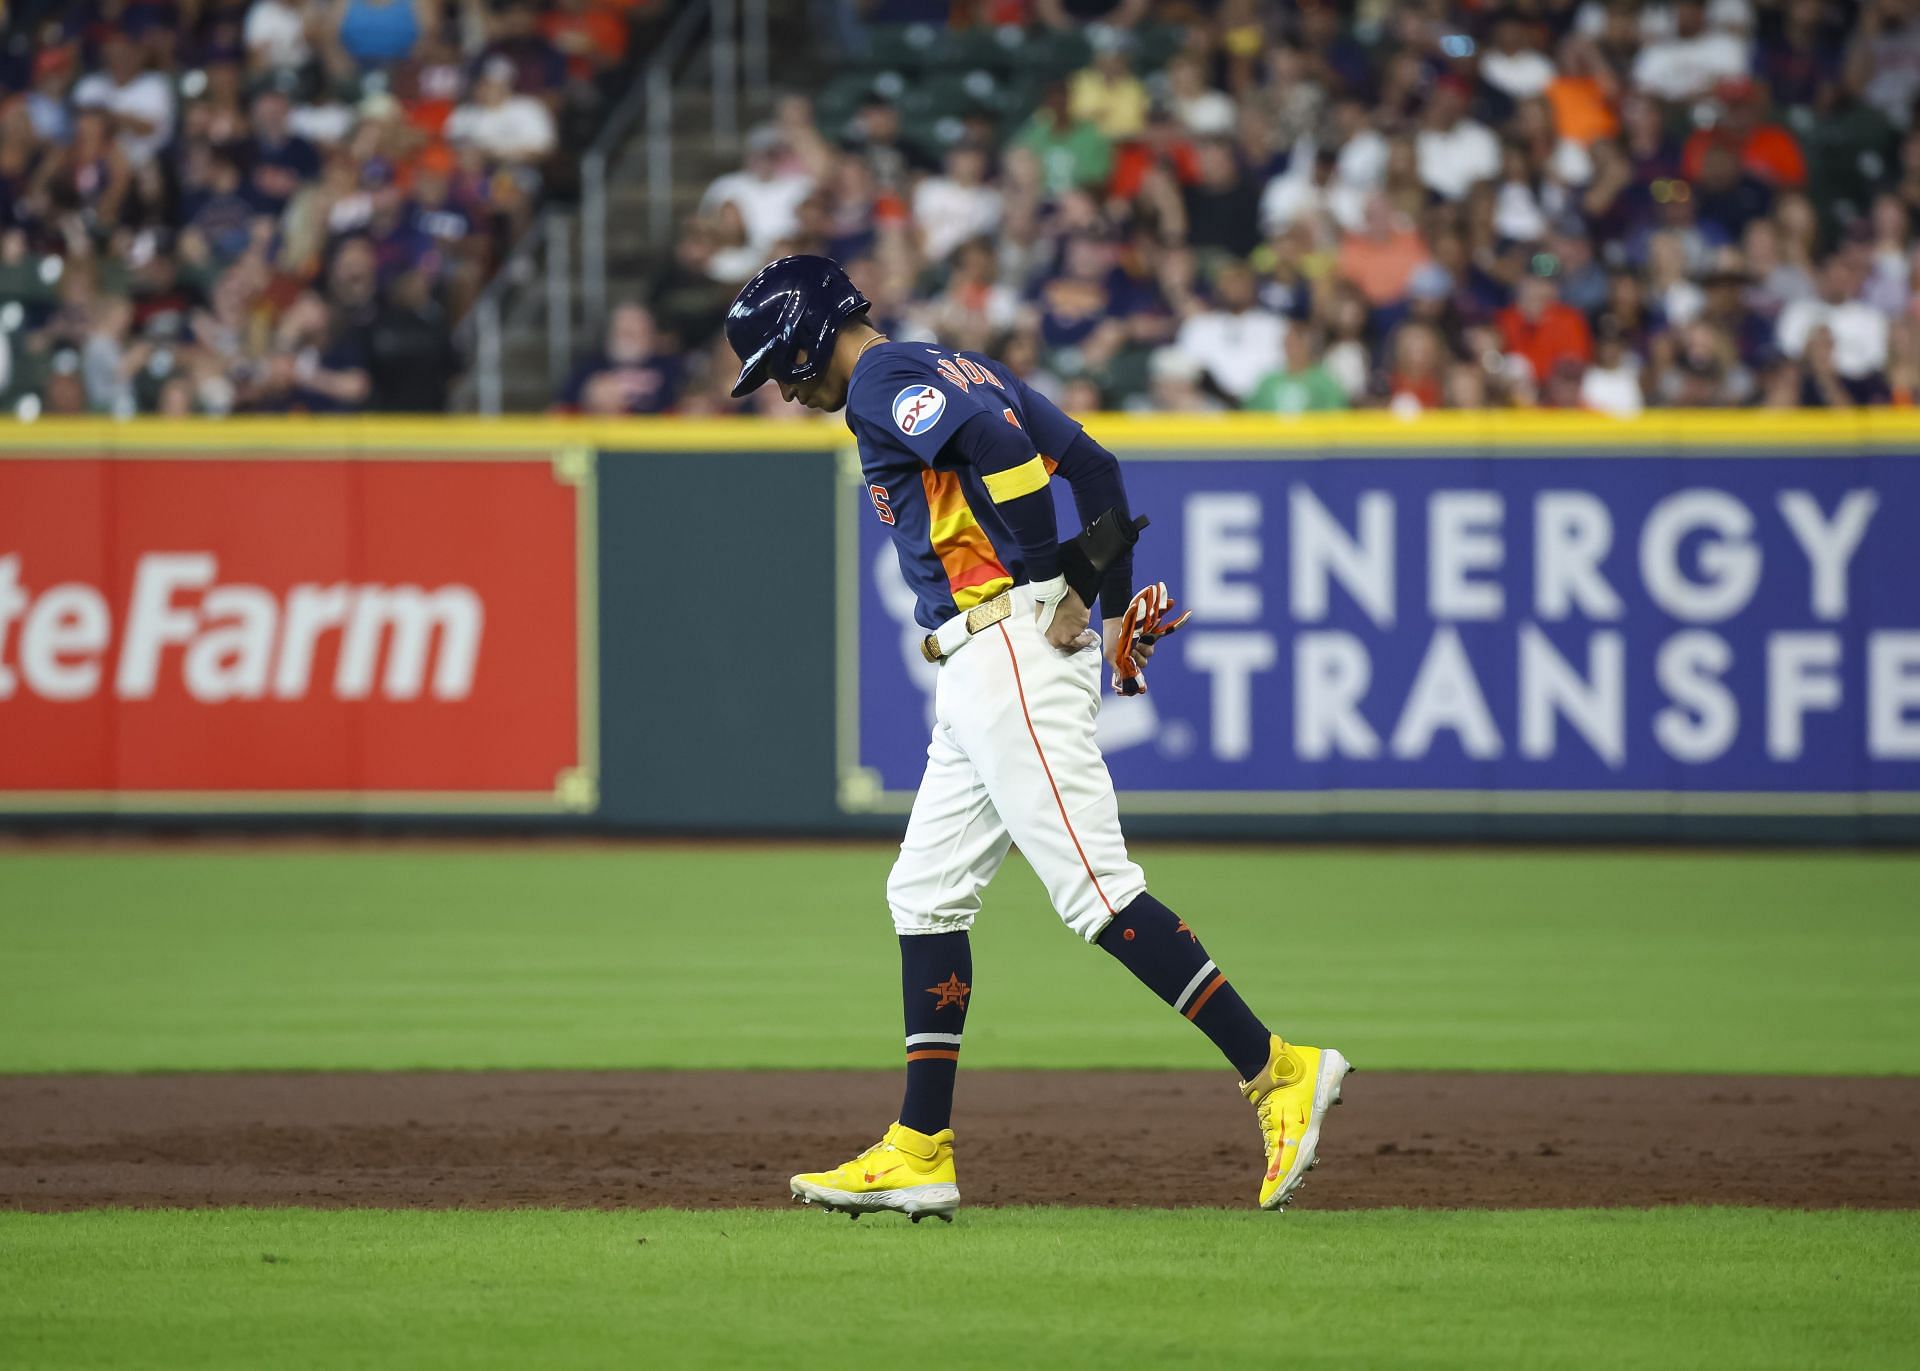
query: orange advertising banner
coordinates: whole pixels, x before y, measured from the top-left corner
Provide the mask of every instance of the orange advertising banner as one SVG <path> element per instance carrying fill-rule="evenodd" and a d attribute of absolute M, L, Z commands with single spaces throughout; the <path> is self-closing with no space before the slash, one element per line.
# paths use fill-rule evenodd
<path fill-rule="evenodd" d="M 404 452 L 344 455 L 290 453 L 38 455 L 16 451 L 0 460 L 0 802 L 12 808 L 183 808 L 250 810 L 587 810 L 595 804 L 593 466 L 590 454 Z"/>

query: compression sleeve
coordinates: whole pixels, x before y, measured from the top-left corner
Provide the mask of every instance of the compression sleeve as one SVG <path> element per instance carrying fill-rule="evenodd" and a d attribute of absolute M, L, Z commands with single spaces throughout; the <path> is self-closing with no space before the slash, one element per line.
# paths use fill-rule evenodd
<path fill-rule="evenodd" d="M 1055 508 L 1048 490 L 1048 471 L 1024 431 L 996 414 L 980 413 L 968 419 L 949 440 L 948 450 L 964 457 L 980 474 L 989 496 L 1018 543 L 1026 574 L 1031 581 L 1047 581 L 1059 574 Z"/>
<path fill-rule="evenodd" d="M 1118 460 L 1083 430 L 1077 432 L 1057 461 L 1057 473 L 1069 481 L 1077 511 L 1083 526 L 1110 508 L 1118 511 L 1123 520 L 1131 517 Z M 1100 597 L 1101 618 L 1122 618 L 1133 595 L 1133 554 L 1130 548 L 1105 572 Z"/>

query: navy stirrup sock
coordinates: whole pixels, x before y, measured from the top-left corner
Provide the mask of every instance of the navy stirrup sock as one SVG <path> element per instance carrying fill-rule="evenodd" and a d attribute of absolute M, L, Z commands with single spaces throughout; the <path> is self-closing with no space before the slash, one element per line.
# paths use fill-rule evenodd
<path fill-rule="evenodd" d="M 949 1127 L 959 1054 L 973 975 L 968 933 L 962 932 L 900 936 L 906 1055 L 906 1088 L 898 1122 L 921 1133 L 932 1134 Z"/>
<path fill-rule="evenodd" d="M 1268 1063 L 1271 1033 L 1227 981 L 1183 920 L 1144 891 L 1121 911 L 1095 941 L 1141 981 L 1203 1031 L 1239 1073 L 1242 1080 L 1250 1080 Z"/>

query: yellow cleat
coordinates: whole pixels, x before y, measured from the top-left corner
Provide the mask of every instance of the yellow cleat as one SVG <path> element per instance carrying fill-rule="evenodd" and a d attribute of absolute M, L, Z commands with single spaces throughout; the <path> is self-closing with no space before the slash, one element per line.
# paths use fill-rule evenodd
<path fill-rule="evenodd" d="M 1272 1037 L 1268 1065 L 1251 1081 L 1241 1083 L 1241 1091 L 1255 1106 L 1268 1164 L 1258 1195 L 1262 1209 L 1282 1208 L 1302 1185 L 1307 1171 L 1317 1165 L 1317 1145 L 1326 1110 L 1340 1102 L 1343 1079 L 1353 1068 L 1338 1050 L 1288 1044 L 1276 1035 Z"/>
<path fill-rule="evenodd" d="M 859 1217 L 860 1213 L 889 1210 L 908 1214 L 916 1223 L 929 1214 L 950 1222 L 959 1202 L 952 1130 L 948 1128 L 930 1136 L 895 1122 L 880 1142 L 832 1171 L 795 1175 L 789 1185 L 795 1199 Z"/>

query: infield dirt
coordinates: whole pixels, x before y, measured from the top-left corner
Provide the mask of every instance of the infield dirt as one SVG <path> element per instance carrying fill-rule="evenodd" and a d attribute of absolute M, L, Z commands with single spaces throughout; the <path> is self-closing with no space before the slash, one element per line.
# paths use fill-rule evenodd
<path fill-rule="evenodd" d="M 105 1206 L 722 1207 L 788 1205 L 787 1174 L 837 1164 L 879 1135 L 897 1105 L 898 1077 L 884 1072 L 257 1074 L 0 1077 L 0 1209 L 51 1211 Z M 1920 1205 L 1920 1079 L 1362 1072 L 1326 1125 L 1318 1170 L 1298 1203 L 1308 1208 L 1633 1206 L 1675 1204 L 1890 1208 Z M 962 1190 L 969 1204 L 1244 1206 L 1261 1169 L 1254 1123 L 1229 1079 L 1195 1073 L 979 1072 L 961 1073 L 957 1127 Z"/>

